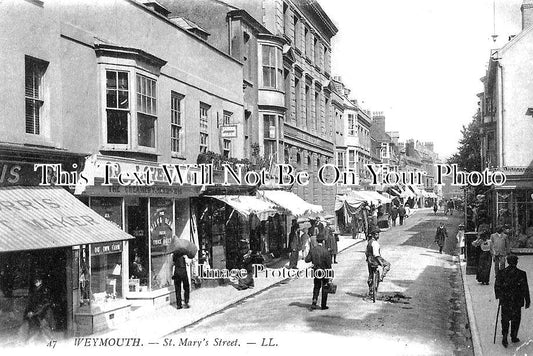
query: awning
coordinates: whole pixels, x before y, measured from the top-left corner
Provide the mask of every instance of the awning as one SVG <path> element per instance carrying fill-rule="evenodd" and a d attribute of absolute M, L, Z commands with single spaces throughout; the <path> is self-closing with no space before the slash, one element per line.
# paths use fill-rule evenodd
<path fill-rule="evenodd" d="M 260 190 L 259 194 L 268 200 L 278 205 L 289 212 L 291 214 L 295 216 L 300 216 L 310 214 L 319 213 L 323 210 L 322 206 L 308 203 L 297 195 L 291 192 L 278 190 Z"/>
<path fill-rule="evenodd" d="M 411 189 L 411 190 L 416 196 L 420 198 L 420 197 L 424 197 L 423 191 L 421 190 L 417 187 L 413 185 L 408 185 L 409 189 Z"/>
<path fill-rule="evenodd" d="M 335 204 L 336 210 L 339 210 L 344 207 L 344 203 L 354 209 L 356 209 L 360 207 L 363 203 L 363 201 L 359 200 L 354 197 L 353 197 L 346 195 L 341 195 L 343 196 L 338 196 L 337 195 Z"/>
<path fill-rule="evenodd" d="M 359 201 L 363 201 L 376 205 L 390 203 L 391 199 L 384 196 L 375 191 L 367 191 L 361 190 L 363 191 L 350 191 L 349 195 L 348 196 L 353 198 Z"/>
<path fill-rule="evenodd" d="M 260 220 L 266 219 L 268 216 L 273 215 L 280 212 L 275 205 L 271 203 L 253 196 L 239 195 L 208 195 L 205 197 L 214 198 L 227 204 L 237 211 L 239 213 L 247 217 L 252 213 L 258 216 Z"/>
<path fill-rule="evenodd" d="M 7 187 L 0 189 L 0 252 L 54 248 L 130 239 L 134 237 L 123 231 L 115 224 L 107 220 L 88 207 L 63 188 L 55 187 Z"/>

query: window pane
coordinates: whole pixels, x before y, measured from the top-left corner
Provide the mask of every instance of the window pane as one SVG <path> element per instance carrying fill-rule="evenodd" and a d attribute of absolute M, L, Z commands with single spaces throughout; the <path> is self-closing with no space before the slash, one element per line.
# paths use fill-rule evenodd
<path fill-rule="evenodd" d="M 110 144 L 128 144 L 128 113 L 123 111 L 111 110 L 107 110 L 107 142 Z"/>
<path fill-rule="evenodd" d="M 118 96 L 119 108 L 128 109 L 129 107 L 128 92 L 126 91 L 118 91 Z M 108 106 L 109 108 L 109 105 Z"/>
<path fill-rule="evenodd" d="M 118 89 L 127 90 L 128 90 L 128 73 L 123 72 L 119 72 L 118 75 Z"/>
<path fill-rule="evenodd" d="M 142 114 L 138 114 L 138 142 L 140 146 L 151 147 L 155 147 L 155 119 L 151 117 Z"/>
<path fill-rule="evenodd" d="M 107 71 L 106 74 L 106 85 L 107 89 L 116 89 L 117 85 L 116 84 L 116 77 L 117 73 L 113 71 Z"/>
<path fill-rule="evenodd" d="M 117 92 L 113 90 L 107 90 L 106 97 L 106 104 L 108 108 L 117 108 Z"/>

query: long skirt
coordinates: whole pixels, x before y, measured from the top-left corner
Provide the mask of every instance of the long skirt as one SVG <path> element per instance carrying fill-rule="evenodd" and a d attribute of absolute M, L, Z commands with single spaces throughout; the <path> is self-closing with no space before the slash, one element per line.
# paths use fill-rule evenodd
<path fill-rule="evenodd" d="M 478 282 L 488 284 L 489 280 L 492 262 L 492 257 L 490 252 L 488 251 L 482 251 L 479 257 L 478 268 L 476 278 Z"/>

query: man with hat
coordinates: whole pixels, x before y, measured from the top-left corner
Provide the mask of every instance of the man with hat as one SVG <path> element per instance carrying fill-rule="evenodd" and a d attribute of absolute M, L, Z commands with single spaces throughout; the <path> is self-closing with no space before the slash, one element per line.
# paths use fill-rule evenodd
<path fill-rule="evenodd" d="M 312 247 L 311 248 L 308 255 L 304 258 L 306 263 L 312 262 L 315 273 L 319 270 L 322 270 L 324 272 L 327 270 L 331 270 L 332 261 L 331 260 L 331 256 L 328 250 L 323 246 L 325 240 L 320 236 L 317 240 L 317 245 Z M 322 275 L 322 278 L 318 278 L 316 273 L 314 280 L 314 285 L 312 303 L 312 308 L 315 309 L 317 304 L 318 296 L 322 288 L 321 309 L 323 310 L 328 309 L 327 305 L 327 292 L 324 291 L 324 286 L 326 286 L 330 279 Z"/>
<path fill-rule="evenodd" d="M 517 337 L 521 319 L 521 309 L 524 305 L 527 310 L 530 306 L 530 296 L 526 272 L 517 268 L 518 257 L 514 255 L 508 255 L 507 260 L 508 266 L 500 271 L 496 276 L 495 289 L 495 296 L 499 300 L 501 307 L 502 339 L 502 344 L 505 348 L 509 345 L 507 339 L 509 328 L 509 324 L 511 324 L 511 342 L 516 343 L 521 340 Z"/>

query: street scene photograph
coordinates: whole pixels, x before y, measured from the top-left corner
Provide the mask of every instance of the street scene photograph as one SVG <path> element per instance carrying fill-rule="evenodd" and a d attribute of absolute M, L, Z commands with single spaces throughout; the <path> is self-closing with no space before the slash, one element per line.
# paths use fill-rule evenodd
<path fill-rule="evenodd" d="M 533 314 L 530 308 L 533 266 L 533 0 L 91 0 L 0 0 L 0 339 L 0 353 L 75 354 L 179 354 L 282 355 L 286 354 L 425 355 L 533 355 Z"/>

